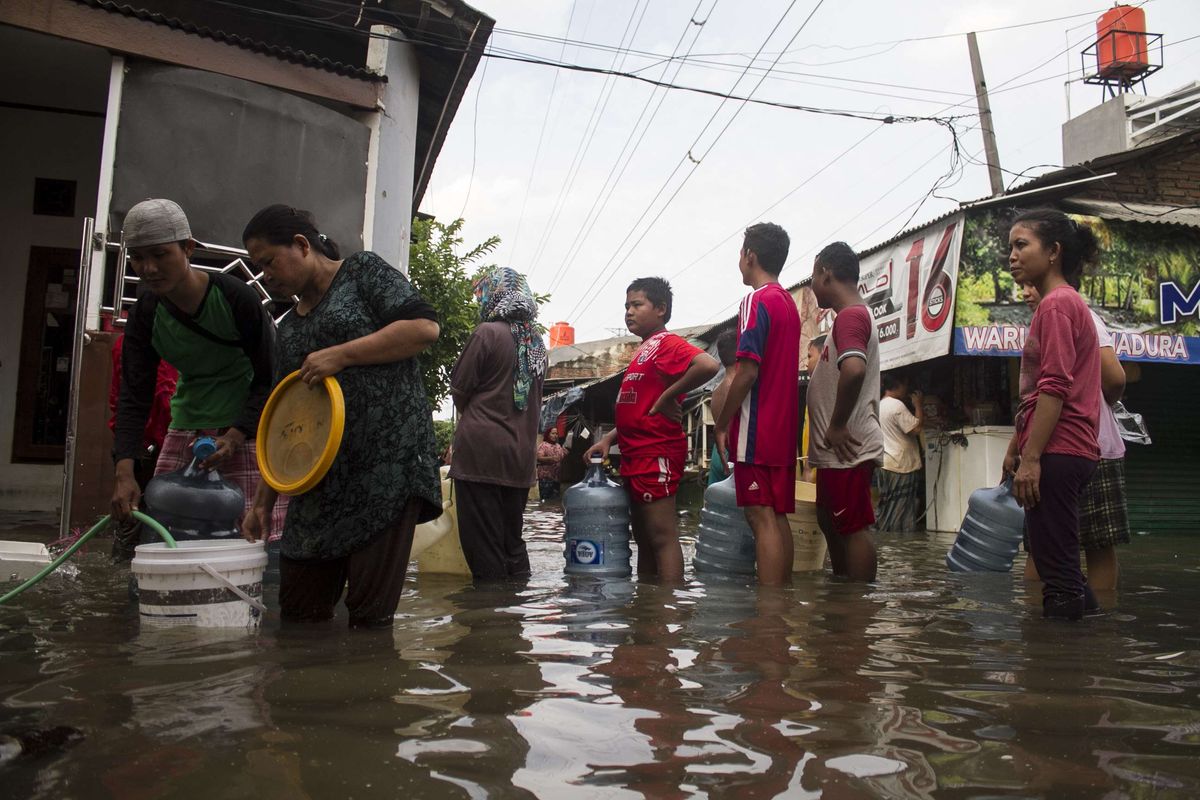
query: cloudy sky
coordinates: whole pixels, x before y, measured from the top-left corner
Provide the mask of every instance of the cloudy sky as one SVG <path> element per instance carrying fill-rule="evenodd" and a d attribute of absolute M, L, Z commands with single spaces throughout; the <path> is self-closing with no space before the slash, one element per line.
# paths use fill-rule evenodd
<path fill-rule="evenodd" d="M 1109 4 L 1092 0 L 906 0 L 548 0 L 470 0 L 497 21 L 491 45 L 500 54 L 575 64 L 787 105 L 854 113 L 856 117 L 791 109 L 663 88 L 630 79 L 491 58 L 477 71 L 439 158 L 422 210 L 447 221 L 462 215 L 468 245 L 495 234 L 503 239 L 494 261 L 527 272 L 534 290 L 553 294 L 542 320 L 571 322 L 581 342 L 622 330 L 624 287 L 636 276 L 663 275 L 675 289 L 674 327 L 703 324 L 731 316 L 743 291 L 736 265 L 742 229 L 764 219 L 784 225 L 791 237 L 791 255 L 781 279 L 788 286 L 809 274 L 814 252 L 838 238 L 863 249 L 966 201 L 990 194 L 964 31 L 977 30 L 1006 185 L 1061 164 L 1061 124 L 1102 101 L 1101 88 L 1080 83 L 1080 51 L 1095 39 L 1095 20 Z M 1150 0 L 1144 4 L 1148 30 L 1164 34 L 1163 69 L 1146 82 L 1150 95 L 1160 95 L 1200 78 L 1200 1 Z M 955 167 L 952 128 L 960 139 L 962 167 L 931 196 L 931 189 Z M 878 122 L 884 116 L 933 120 Z"/>

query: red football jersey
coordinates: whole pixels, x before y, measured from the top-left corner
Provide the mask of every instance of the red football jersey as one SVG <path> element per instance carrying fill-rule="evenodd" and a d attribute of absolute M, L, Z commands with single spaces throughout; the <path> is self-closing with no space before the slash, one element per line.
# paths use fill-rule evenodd
<path fill-rule="evenodd" d="M 795 300 L 780 284 L 772 282 L 759 288 L 742 300 L 739 315 L 738 359 L 755 361 L 759 367 L 758 378 L 731 420 L 729 443 L 731 457 L 735 462 L 777 466 L 793 465 L 797 457 L 799 345 L 801 325 Z"/>
<path fill-rule="evenodd" d="M 684 374 L 695 357 L 703 351 L 677 335 L 664 330 L 646 339 L 638 349 L 626 370 L 615 406 L 618 445 L 622 455 L 651 456 L 681 455 L 686 453 L 686 439 L 682 426 L 661 415 L 650 416 L 649 412 L 662 393 Z"/>

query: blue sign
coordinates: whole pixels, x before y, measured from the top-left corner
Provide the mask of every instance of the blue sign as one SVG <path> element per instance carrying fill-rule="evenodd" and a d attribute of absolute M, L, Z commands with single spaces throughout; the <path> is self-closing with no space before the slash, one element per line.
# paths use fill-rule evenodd
<path fill-rule="evenodd" d="M 603 543 L 589 540 L 578 539 L 568 543 L 568 554 L 571 563 L 583 565 L 603 565 Z"/>
<path fill-rule="evenodd" d="M 1175 364 L 1200 364 L 1200 337 L 1166 333 L 1144 333 L 1110 328 L 1116 356 L 1123 361 L 1168 363 Z M 1023 325 L 997 324 L 993 325 L 956 327 L 954 331 L 953 353 L 958 355 L 1021 357 L 1028 329 Z"/>
<path fill-rule="evenodd" d="M 1200 316 L 1200 281 L 1194 286 L 1189 294 L 1185 295 L 1178 285 L 1172 281 L 1167 281 L 1159 284 L 1159 309 L 1160 323 L 1164 325 L 1176 324 L 1180 317 Z"/>

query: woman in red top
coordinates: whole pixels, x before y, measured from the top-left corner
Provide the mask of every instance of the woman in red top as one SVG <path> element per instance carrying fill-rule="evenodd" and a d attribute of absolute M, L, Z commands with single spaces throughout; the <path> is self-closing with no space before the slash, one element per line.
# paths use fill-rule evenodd
<path fill-rule="evenodd" d="M 1010 232 L 1010 270 L 1016 283 L 1033 285 L 1043 298 L 1033 317 L 1021 360 L 1020 403 L 1015 422 L 1016 431 L 1005 456 L 1004 473 L 1014 476 L 1014 495 L 1025 510 L 1031 553 L 1043 582 L 1043 616 L 1076 620 L 1096 605 L 1079 565 L 1079 496 L 1097 466 L 1100 383 L 1099 348 L 1088 305 L 1073 287 L 1085 265 L 1095 263 L 1099 251 L 1094 233 L 1055 209 L 1029 211 L 1015 220 Z"/>

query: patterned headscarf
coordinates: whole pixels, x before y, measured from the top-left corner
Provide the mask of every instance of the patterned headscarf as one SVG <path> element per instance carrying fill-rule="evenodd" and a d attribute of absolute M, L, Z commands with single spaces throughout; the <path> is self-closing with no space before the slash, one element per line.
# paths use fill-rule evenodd
<path fill-rule="evenodd" d="M 532 322 L 537 318 L 537 304 L 524 275 L 510 268 L 497 266 L 475 282 L 474 292 L 480 306 L 480 322 L 503 321 L 509 324 L 517 349 L 517 361 L 515 369 L 513 395 L 516 408 L 523 411 L 527 406 L 529 393 L 535 378 L 544 372 L 546 361 L 546 349 Z"/>

